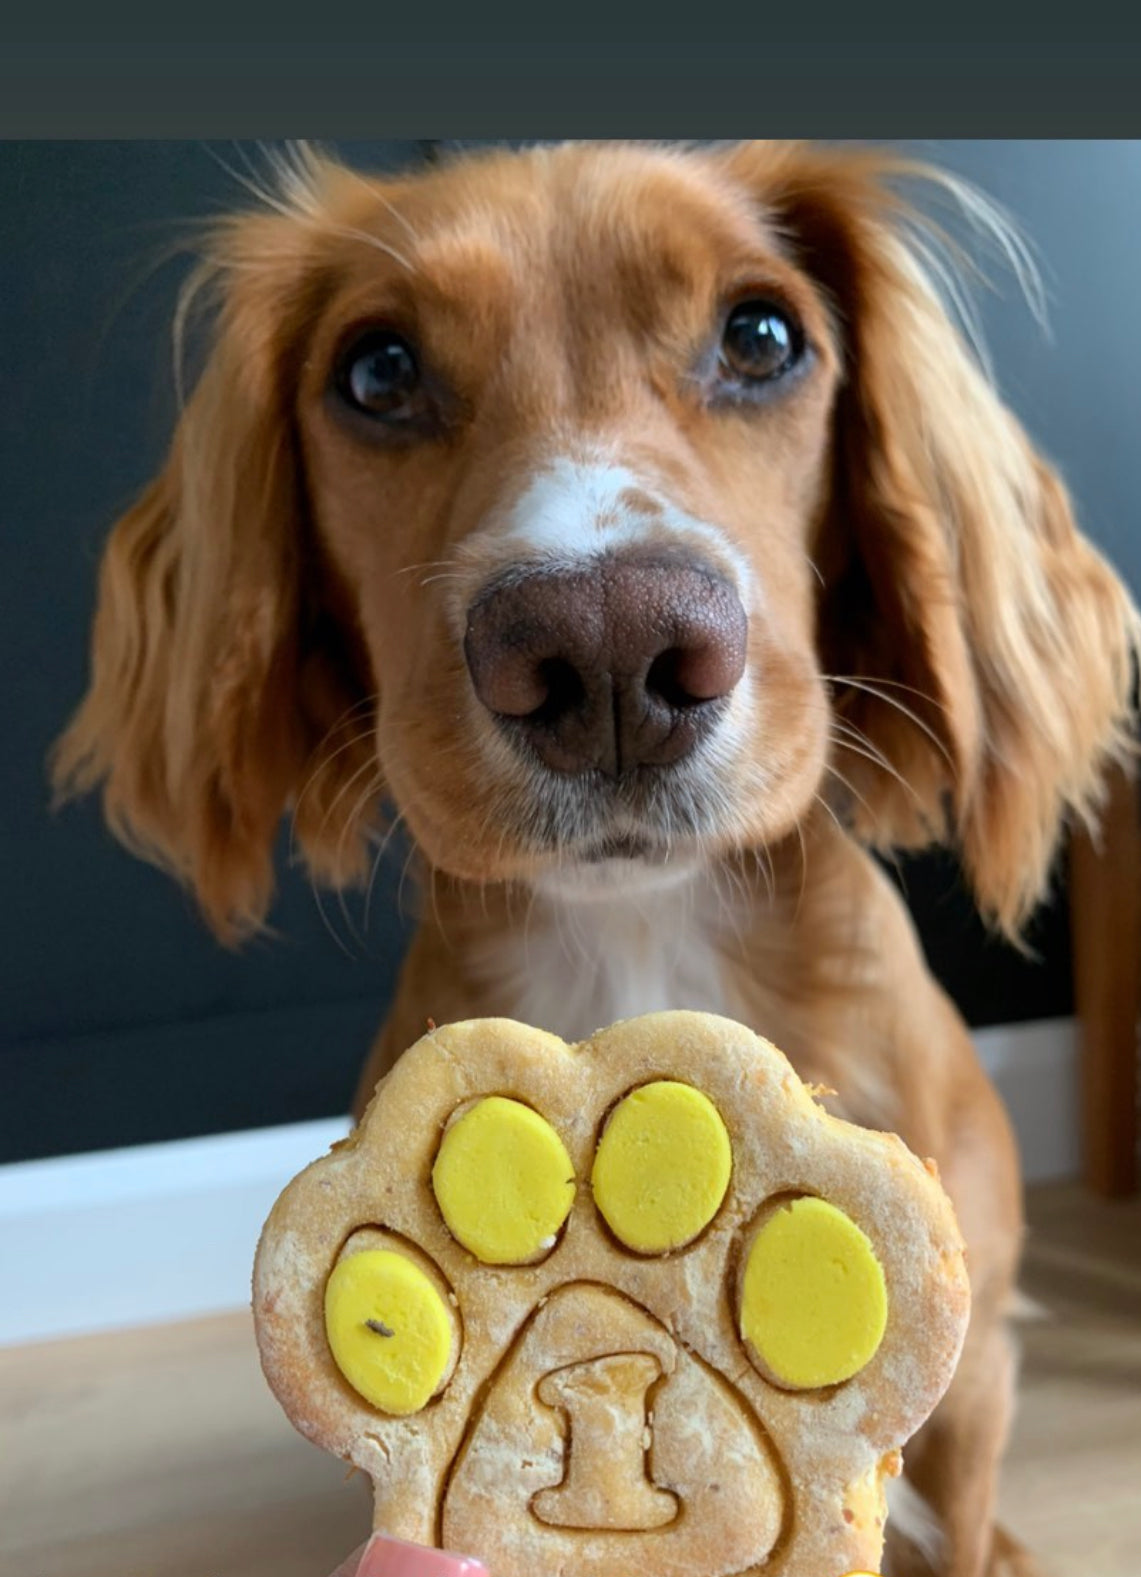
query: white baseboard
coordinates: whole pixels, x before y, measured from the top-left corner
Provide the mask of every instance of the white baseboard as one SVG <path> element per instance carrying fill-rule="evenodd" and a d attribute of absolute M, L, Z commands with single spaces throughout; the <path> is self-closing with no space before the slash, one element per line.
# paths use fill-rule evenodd
<path fill-rule="evenodd" d="M 975 1032 L 974 1037 L 981 1061 L 1007 1104 L 1019 1143 L 1024 1177 L 1030 1184 L 1075 1177 L 1080 1169 L 1080 1109 L 1078 1031 L 1076 1020 L 1068 1018 L 991 1027 Z"/>
<path fill-rule="evenodd" d="M 0 1264 L 6 1270 L 0 1308 L 0 1344 L 6 1345 L 198 1316 L 247 1306 L 253 1249 L 272 1203 L 288 1179 L 347 1132 L 347 1120 L 330 1120 L 0 1167 Z M 1040 1181 L 1074 1175 L 1078 1165 L 1076 1031 L 1072 1019 L 990 1028 L 975 1035 L 981 1058 L 1008 1103 L 1020 1141 L 1027 1180 Z"/>
<path fill-rule="evenodd" d="M 0 1302 L 0 1345 L 194 1317 L 247 1306 L 254 1248 L 273 1201 L 288 1180 L 349 1130 L 348 1120 L 331 1120 L 0 1166 L 0 1263 L 4 1268 L 4 1290 Z"/>

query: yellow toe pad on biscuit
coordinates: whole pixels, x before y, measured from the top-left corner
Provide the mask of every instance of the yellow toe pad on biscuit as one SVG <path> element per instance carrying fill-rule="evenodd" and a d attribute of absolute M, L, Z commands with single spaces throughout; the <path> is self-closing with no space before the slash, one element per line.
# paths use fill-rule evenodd
<path fill-rule="evenodd" d="M 845 1213 L 822 1199 L 805 1197 L 777 1207 L 760 1226 L 749 1249 L 741 1289 L 741 1331 L 762 1366 L 778 1383 L 798 1390 L 825 1387 L 846 1381 L 865 1367 L 878 1349 L 886 1326 L 888 1303 L 883 1270 L 866 1235 Z"/>
<path fill-rule="evenodd" d="M 719 1209 L 729 1182 L 733 1162 L 729 1137 L 722 1118 L 706 1096 L 686 1083 L 660 1080 L 632 1091 L 616 1106 L 599 1142 L 592 1175 L 595 1204 L 620 1243 L 642 1254 L 661 1254 L 687 1245 L 708 1225 Z"/>
<path fill-rule="evenodd" d="M 442 1296 L 422 1269 L 404 1256 L 389 1250 L 371 1250 L 349 1255 L 335 1266 L 325 1287 L 325 1327 L 333 1358 L 344 1377 L 357 1392 L 385 1414 L 405 1416 L 419 1411 L 437 1390 L 448 1369 L 453 1343 L 453 1320 Z"/>
<path fill-rule="evenodd" d="M 432 1184 L 440 1210 L 452 1235 L 482 1262 L 489 1264 L 521 1264 L 537 1259 L 550 1249 L 573 1204 L 575 1189 L 572 1163 L 558 1134 L 544 1118 L 523 1103 L 496 1095 L 477 1101 L 446 1130 L 432 1173 Z"/>

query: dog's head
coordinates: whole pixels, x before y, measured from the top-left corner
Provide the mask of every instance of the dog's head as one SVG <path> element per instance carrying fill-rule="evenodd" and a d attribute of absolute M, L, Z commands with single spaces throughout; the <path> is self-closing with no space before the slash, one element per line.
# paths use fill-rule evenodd
<path fill-rule="evenodd" d="M 642 870 L 781 840 L 824 798 L 868 842 L 957 841 L 983 908 L 1013 928 L 1039 893 L 1064 813 L 1089 811 L 1107 754 L 1121 747 L 1129 707 L 1135 616 L 1121 585 L 1075 528 L 1063 488 L 1001 403 L 945 312 L 887 158 L 775 143 L 709 149 L 573 144 L 464 160 L 399 180 L 371 180 L 311 157 L 269 211 L 232 219 L 213 236 L 208 266 L 219 301 L 214 348 L 183 416 L 166 469 L 114 532 L 103 565 L 90 692 L 56 755 L 57 781 L 84 789 L 104 780 L 108 816 L 125 839 L 185 877 L 222 933 L 257 924 L 271 895 L 273 833 L 288 808 L 314 873 L 338 884 L 358 875 L 386 793 L 435 867 L 474 880 L 580 881 L 616 859 Z"/>

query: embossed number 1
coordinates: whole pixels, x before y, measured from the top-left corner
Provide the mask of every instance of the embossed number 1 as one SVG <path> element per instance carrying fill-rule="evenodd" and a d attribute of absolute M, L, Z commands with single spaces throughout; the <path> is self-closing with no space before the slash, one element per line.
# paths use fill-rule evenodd
<path fill-rule="evenodd" d="M 556 1527 L 614 1531 L 647 1531 L 665 1526 L 678 1515 L 678 1497 L 653 1485 L 649 1478 L 646 1459 L 648 1436 L 646 1393 L 663 1372 L 657 1359 L 647 1353 L 609 1355 L 569 1366 L 544 1376 L 538 1387 L 539 1401 L 566 1414 L 565 1477 L 557 1487 L 546 1488 L 534 1496 L 531 1507 L 539 1520 Z"/>

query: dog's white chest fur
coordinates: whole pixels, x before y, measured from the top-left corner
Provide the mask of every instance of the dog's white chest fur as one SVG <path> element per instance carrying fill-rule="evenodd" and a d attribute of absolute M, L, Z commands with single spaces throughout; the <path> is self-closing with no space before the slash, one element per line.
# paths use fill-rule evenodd
<path fill-rule="evenodd" d="M 550 891 L 537 893 L 526 924 L 487 948 L 479 963 L 506 1014 L 575 1042 L 616 1021 L 656 1010 L 687 1009 L 721 1013 L 729 1012 L 721 965 L 714 942 L 720 904 L 709 882 L 703 878 L 690 877 L 630 894 L 619 891 L 586 897 Z"/>

